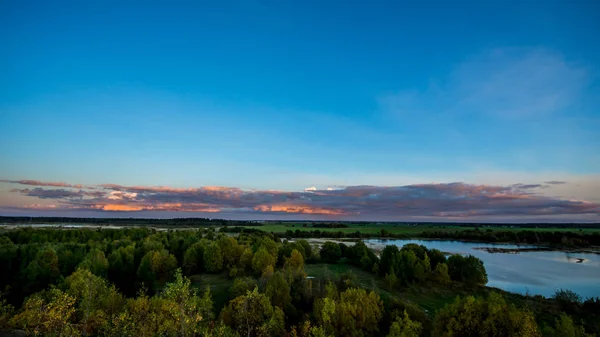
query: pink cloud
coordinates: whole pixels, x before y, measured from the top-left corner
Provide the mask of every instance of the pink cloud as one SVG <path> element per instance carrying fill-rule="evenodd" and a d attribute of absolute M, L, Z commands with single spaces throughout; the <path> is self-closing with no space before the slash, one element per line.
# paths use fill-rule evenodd
<path fill-rule="evenodd" d="M 50 199 L 56 202 L 57 209 L 132 212 L 148 211 L 237 214 L 254 218 L 289 215 L 308 216 L 317 216 L 321 218 L 391 219 L 405 217 L 418 217 L 469 219 L 499 217 L 526 218 L 534 216 L 554 217 L 600 216 L 600 204 L 572 199 L 544 196 L 537 191 L 545 186 L 540 184 L 476 185 L 458 182 L 443 184 L 421 184 L 398 186 L 350 186 L 333 189 L 302 191 L 243 190 L 235 187 L 210 186 L 187 188 L 178 188 L 163 186 L 129 186 L 113 184 L 106 184 L 77 190 L 73 189 L 55 188 L 14 189 L 13 192 L 37 199 Z"/>

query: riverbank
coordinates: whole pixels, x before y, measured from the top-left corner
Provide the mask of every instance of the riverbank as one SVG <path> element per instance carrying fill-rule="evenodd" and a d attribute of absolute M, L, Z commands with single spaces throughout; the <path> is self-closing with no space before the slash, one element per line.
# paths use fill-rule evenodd
<path fill-rule="evenodd" d="M 575 253 L 596 254 L 600 255 L 600 247 L 580 248 L 554 247 L 550 246 L 540 246 L 542 247 L 528 248 L 508 248 L 486 247 L 477 247 L 473 249 L 485 251 L 489 253 L 515 254 L 527 252 L 534 252 L 555 251 L 569 253 Z M 584 261 L 578 262 L 580 263 Z"/>

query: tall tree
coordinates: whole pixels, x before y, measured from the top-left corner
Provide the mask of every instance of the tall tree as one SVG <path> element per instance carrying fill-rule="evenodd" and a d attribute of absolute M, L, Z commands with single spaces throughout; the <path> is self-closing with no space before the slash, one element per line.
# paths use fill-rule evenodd
<path fill-rule="evenodd" d="M 272 336 L 277 336 L 284 328 L 283 314 L 279 308 L 273 308 L 267 296 L 258 292 L 258 288 L 254 288 L 254 290 L 236 298 L 229 303 L 222 313 L 222 317 L 225 323 L 231 326 L 242 335 L 251 337 L 259 335 Z"/>
<path fill-rule="evenodd" d="M 220 246 L 215 242 L 211 242 L 206 248 L 204 252 L 203 260 L 206 271 L 214 273 L 223 270 L 223 258 Z"/>
<path fill-rule="evenodd" d="M 109 265 L 108 259 L 105 256 L 104 252 L 98 249 L 91 249 L 85 257 L 79 267 L 87 269 L 95 275 L 106 278 L 108 273 Z"/>
<path fill-rule="evenodd" d="M 164 286 L 165 283 L 171 279 L 177 266 L 177 259 L 166 250 L 161 250 L 159 251 L 150 251 L 143 257 L 138 268 L 137 276 L 139 281 L 144 283 L 152 293 L 154 293 Z"/>
<path fill-rule="evenodd" d="M 273 276 L 269 278 L 266 284 L 266 288 L 265 293 L 269 298 L 274 306 L 278 306 L 279 308 L 284 309 L 289 305 L 291 301 L 291 297 L 290 292 L 291 291 L 290 284 L 286 280 L 282 273 L 278 271 L 273 274 Z"/>
<path fill-rule="evenodd" d="M 256 274 L 260 274 L 264 272 L 268 267 L 273 267 L 276 262 L 276 257 L 270 253 L 265 247 L 261 247 L 254 255 L 252 261 L 252 265 L 253 269 Z"/>

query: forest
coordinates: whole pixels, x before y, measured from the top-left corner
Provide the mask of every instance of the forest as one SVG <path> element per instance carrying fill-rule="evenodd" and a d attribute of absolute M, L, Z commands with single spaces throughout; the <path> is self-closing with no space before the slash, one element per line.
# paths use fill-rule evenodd
<path fill-rule="evenodd" d="M 591 336 L 600 332 L 600 301 L 596 298 L 583 300 L 568 290 L 561 290 L 552 298 L 517 295 L 486 287 L 487 275 L 483 262 L 474 256 L 448 255 L 440 251 L 413 244 L 402 247 L 388 246 L 376 253 L 360 241 L 353 245 L 328 241 L 319 246 L 309 244 L 306 240 L 287 238 L 257 230 L 229 235 L 211 228 L 162 231 L 148 228 L 98 229 L 48 229 L 20 228 L 1 232 L 0 238 L 0 262 L 3 272 L 0 276 L 0 330 L 14 335 L 53 336 L 336 336 Z M 436 310 L 427 311 L 417 303 L 398 295 L 400 289 L 440 289 L 457 295 L 450 301 Z M 374 283 L 370 286 L 359 285 L 353 273 L 310 275 L 305 270 L 316 264 L 328 266 L 348 265 L 369 275 Z M 224 290 L 205 280 L 205 276 L 228 281 L 231 286 Z"/>

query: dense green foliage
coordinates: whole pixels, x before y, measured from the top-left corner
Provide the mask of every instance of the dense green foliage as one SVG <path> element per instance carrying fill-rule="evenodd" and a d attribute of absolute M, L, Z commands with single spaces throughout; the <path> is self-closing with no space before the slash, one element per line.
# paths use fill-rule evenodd
<path fill-rule="evenodd" d="M 474 295 L 488 281 L 483 263 L 475 257 L 454 255 L 447 258 L 442 252 L 414 244 L 402 247 L 386 246 L 379 256 L 360 241 L 353 245 L 326 242 L 320 247 L 314 247 L 304 240 L 289 242 L 264 232 L 244 233 L 234 238 L 210 229 L 161 231 L 145 228 L 107 229 L 36 229 L 27 228 L 6 231 L 0 235 L 0 266 L 4 272 L 0 276 L 0 329 L 18 329 L 30 335 L 59 336 L 302 336 L 585 336 L 585 332 L 595 332 L 600 306 L 597 300 L 582 301 L 573 292 L 561 291 L 552 300 L 561 311 L 537 316 L 527 305 L 512 303 L 496 292 L 483 296 L 464 296 L 437 312 L 426 312 L 414 304 L 392 294 L 399 289 L 424 286 L 440 289 L 472 289 Z M 350 266 L 368 276 L 372 283 L 369 287 L 359 283 L 351 272 L 340 276 L 308 277 L 305 263 L 324 263 Z M 218 278 L 229 281 L 221 289 L 210 281 Z M 380 280 L 385 284 L 383 290 L 374 284 Z"/>

